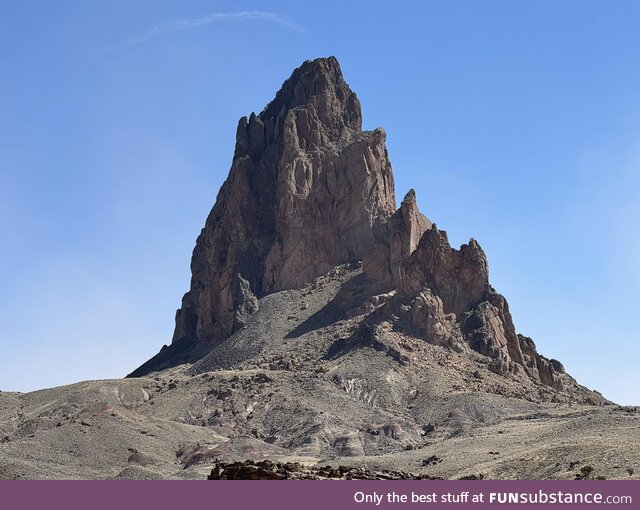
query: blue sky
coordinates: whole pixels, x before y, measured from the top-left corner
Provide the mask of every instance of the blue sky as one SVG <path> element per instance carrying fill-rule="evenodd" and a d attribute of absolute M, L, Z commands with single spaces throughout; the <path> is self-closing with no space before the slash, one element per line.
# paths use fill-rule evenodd
<path fill-rule="evenodd" d="M 457 245 L 474 236 L 487 252 L 493 285 L 508 298 L 518 331 L 534 338 L 542 354 L 560 359 L 579 382 L 621 403 L 640 403 L 640 334 L 636 325 L 640 267 L 638 230 L 640 175 L 640 2 L 570 1 L 309 2 L 117 1 L 104 2 L 24 0 L 0 3 L 0 313 L 0 389 L 25 391 L 82 380 L 124 376 L 171 340 L 174 314 L 189 283 L 189 261 L 195 240 L 230 165 L 238 117 L 261 110 L 296 66 L 306 59 L 335 54 L 362 103 L 365 129 L 385 127 L 399 201 L 410 186 L 416 189 L 420 207 Z"/>

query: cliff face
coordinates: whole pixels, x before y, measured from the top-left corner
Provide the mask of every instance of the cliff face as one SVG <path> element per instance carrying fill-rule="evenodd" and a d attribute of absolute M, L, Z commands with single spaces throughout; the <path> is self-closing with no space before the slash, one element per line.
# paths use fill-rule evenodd
<path fill-rule="evenodd" d="M 228 177 L 197 241 L 191 264 L 192 274 L 191 287 L 177 313 L 173 342 L 188 338 L 214 344 L 226 338 L 243 324 L 243 316 L 254 307 L 254 297 L 280 290 L 299 287 L 338 264 L 363 258 L 372 245 L 375 225 L 395 211 L 393 176 L 385 145 L 385 131 L 362 132 L 361 127 L 361 111 L 358 99 L 345 82 L 336 58 L 327 58 L 303 63 L 283 85 L 273 101 L 260 114 L 240 119 L 233 163 Z"/>
<path fill-rule="evenodd" d="M 382 129 L 362 132 L 360 102 L 345 82 L 335 57 L 307 61 L 292 73 L 271 103 L 259 114 L 239 119 L 233 164 L 193 251 L 191 285 L 177 313 L 173 344 L 133 374 L 140 375 L 163 366 L 194 361 L 244 327 L 259 307 L 259 299 L 278 291 L 301 288 L 338 265 L 361 260 L 369 289 L 356 310 L 365 310 L 369 327 L 380 320 L 430 343 L 461 351 L 469 348 L 491 359 L 489 368 L 497 374 L 523 374 L 559 391 L 563 388 L 561 363 L 539 356 L 531 339 L 517 334 L 505 299 L 490 286 L 487 260 L 479 244 L 473 239 L 456 250 L 449 245 L 447 235 L 418 210 L 415 192 L 411 189 L 396 211 L 393 178 Z"/>

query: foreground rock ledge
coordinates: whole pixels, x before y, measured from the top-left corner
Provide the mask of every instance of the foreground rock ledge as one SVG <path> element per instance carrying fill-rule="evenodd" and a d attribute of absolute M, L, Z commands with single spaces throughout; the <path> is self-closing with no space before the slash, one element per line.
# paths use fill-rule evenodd
<path fill-rule="evenodd" d="M 329 466 L 319 467 L 306 467 L 299 463 L 282 463 L 266 460 L 257 462 L 247 461 L 230 463 L 216 462 L 207 480 L 320 480 L 324 479 L 345 480 L 405 480 L 440 479 L 427 475 L 420 475 L 394 471 L 383 471 L 344 466 L 334 467 Z"/>

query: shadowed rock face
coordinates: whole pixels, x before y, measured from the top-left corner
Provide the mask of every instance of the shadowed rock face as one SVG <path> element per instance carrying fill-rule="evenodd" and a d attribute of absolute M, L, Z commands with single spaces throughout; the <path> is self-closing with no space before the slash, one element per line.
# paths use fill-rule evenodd
<path fill-rule="evenodd" d="M 370 132 L 361 131 L 361 111 L 358 99 L 345 82 L 336 58 L 331 57 L 306 62 L 285 82 L 273 101 L 260 114 L 242 118 L 238 125 L 236 147 L 231 169 L 196 244 L 191 264 L 192 274 L 191 287 L 177 313 L 173 342 L 191 338 L 214 344 L 225 339 L 243 324 L 236 310 L 253 308 L 251 294 L 259 296 L 279 290 L 300 287 L 338 264 L 363 258 L 373 244 L 374 226 L 391 215 L 395 209 L 393 177 L 385 146 L 385 132 L 380 129 Z"/>

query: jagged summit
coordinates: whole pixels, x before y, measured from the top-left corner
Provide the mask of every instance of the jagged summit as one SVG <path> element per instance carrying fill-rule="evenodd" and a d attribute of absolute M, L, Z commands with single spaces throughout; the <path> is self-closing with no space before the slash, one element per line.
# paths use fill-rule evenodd
<path fill-rule="evenodd" d="M 336 58 L 332 56 L 306 61 L 290 75 L 292 76 L 285 81 L 273 100 L 264 109 L 258 117 L 265 123 L 279 118 L 281 114 L 297 108 L 313 104 L 319 120 L 330 139 L 337 140 L 347 130 L 361 131 L 362 120 L 360 103 L 356 95 L 344 80 L 340 66 Z"/>
<path fill-rule="evenodd" d="M 479 244 L 473 239 L 456 250 L 449 245 L 447 235 L 418 210 L 415 191 L 410 189 L 396 210 L 391 164 L 387 155 L 384 130 L 362 131 L 360 103 L 345 81 L 334 56 L 304 62 L 284 83 L 274 98 L 259 115 L 240 118 L 232 167 L 193 251 L 191 285 L 177 313 L 173 343 L 131 375 L 137 375 L 206 357 L 198 367 L 230 366 L 226 360 L 246 360 L 269 348 L 263 339 L 250 337 L 250 321 L 279 321 L 278 314 L 258 313 L 264 297 L 286 290 L 301 289 L 341 264 L 362 262 L 362 274 L 342 305 L 331 308 L 333 322 L 356 317 L 369 328 L 388 327 L 430 343 L 459 351 L 469 349 L 488 358 L 489 368 L 500 375 L 518 374 L 561 392 L 576 385 L 562 370 L 560 364 L 539 356 L 532 341 L 516 333 L 506 300 L 490 286 L 487 259 Z M 283 339 L 292 333 L 276 328 Z"/>
<path fill-rule="evenodd" d="M 243 326 L 245 311 L 252 310 L 254 298 L 275 291 L 302 286 L 338 264 L 363 258 L 372 244 L 374 226 L 395 211 L 393 180 L 382 131 L 362 132 L 359 101 L 345 82 L 336 59 L 331 57 L 306 62 L 296 70 L 261 114 L 242 118 L 238 125 L 236 147 L 232 167 L 196 245 L 193 256 L 191 289 L 185 296 L 176 317 L 176 326 L 173 341 L 192 340 L 214 344 L 223 340 Z"/>

